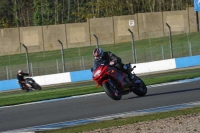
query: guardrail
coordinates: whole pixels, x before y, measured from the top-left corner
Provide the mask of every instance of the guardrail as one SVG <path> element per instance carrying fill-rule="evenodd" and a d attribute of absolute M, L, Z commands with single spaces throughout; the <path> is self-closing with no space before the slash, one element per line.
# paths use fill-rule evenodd
<path fill-rule="evenodd" d="M 196 55 L 198 56 L 191 56 L 179 58 L 177 58 L 165 60 L 156 61 L 143 63 L 133 64 L 131 65 L 135 65 L 137 69 L 134 70 L 135 73 L 138 74 L 155 72 L 159 71 L 163 71 L 173 69 L 184 68 L 189 67 L 196 66 L 200 65 L 200 55 Z M 81 70 L 83 71 L 64 72 L 66 73 L 55 74 L 39 76 L 34 76 L 33 79 L 42 86 L 45 86 L 58 84 L 75 82 L 79 82 L 83 81 L 92 80 L 92 74 L 90 70 Z M 13 90 L 19 89 L 20 87 L 17 81 L 17 79 L 13 79 L 9 80 L 4 80 L 0 81 L 0 91 L 4 91 Z"/>

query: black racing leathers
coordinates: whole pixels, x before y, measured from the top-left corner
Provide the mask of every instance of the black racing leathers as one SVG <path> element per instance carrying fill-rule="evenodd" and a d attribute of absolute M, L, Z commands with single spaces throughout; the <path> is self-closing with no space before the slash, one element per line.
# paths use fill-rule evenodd
<path fill-rule="evenodd" d="M 109 51 L 106 52 L 104 52 L 102 57 L 98 60 L 94 59 L 96 60 L 94 60 L 93 71 L 97 69 L 97 67 L 101 65 L 102 64 L 109 65 L 111 61 L 114 61 L 114 65 L 112 65 L 118 68 L 123 71 L 123 67 L 124 65 L 121 60 L 122 59 L 111 52 Z"/>
<path fill-rule="evenodd" d="M 23 88 L 24 82 L 25 81 L 24 76 L 29 76 L 29 74 L 27 73 L 20 73 L 22 74 L 17 74 L 18 83 L 19 83 L 21 88 Z"/>

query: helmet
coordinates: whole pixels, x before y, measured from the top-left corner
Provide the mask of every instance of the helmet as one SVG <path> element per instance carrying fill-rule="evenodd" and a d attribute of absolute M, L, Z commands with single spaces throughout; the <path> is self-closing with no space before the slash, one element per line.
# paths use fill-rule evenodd
<path fill-rule="evenodd" d="M 101 48 L 96 48 L 93 52 L 93 56 L 96 57 L 94 58 L 98 60 L 102 58 L 104 52 L 103 51 Z"/>
<path fill-rule="evenodd" d="M 18 74 L 20 74 L 24 72 L 22 70 L 18 70 Z"/>

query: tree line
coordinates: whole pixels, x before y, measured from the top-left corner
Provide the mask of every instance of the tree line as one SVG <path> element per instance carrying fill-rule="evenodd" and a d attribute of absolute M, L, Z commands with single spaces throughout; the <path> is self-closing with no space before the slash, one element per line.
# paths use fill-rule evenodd
<path fill-rule="evenodd" d="M 96 18 L 116 16 L 127 15 L 133 15 L 137 13 L 154 12 L 168 11 L 183 10 L 194 5 L 194 0 L 0 0 L 0 28 L 23 27 L 30 26 L 53 25 L 68 23 L 86 22 L 88 18 L 96 17 Z"/>

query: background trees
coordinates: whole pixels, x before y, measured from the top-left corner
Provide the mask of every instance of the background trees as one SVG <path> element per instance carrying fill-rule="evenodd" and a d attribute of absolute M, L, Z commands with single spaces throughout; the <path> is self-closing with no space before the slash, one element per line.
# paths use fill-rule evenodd
<path fill-rule="evenodd" d="M 53 25 L 65 23 L 85 22 L 89 18 L 97 17 L 97 18 L 101 17 L 105 17 L 125 15 L 131 15 L 136 13 L 153 12 L 168 11 L 179 10 L 183 10 L 189 6 L 193 6 L 193 0 L 0 0 L 0 28 L 18 27 L 44 25 Z"/>

